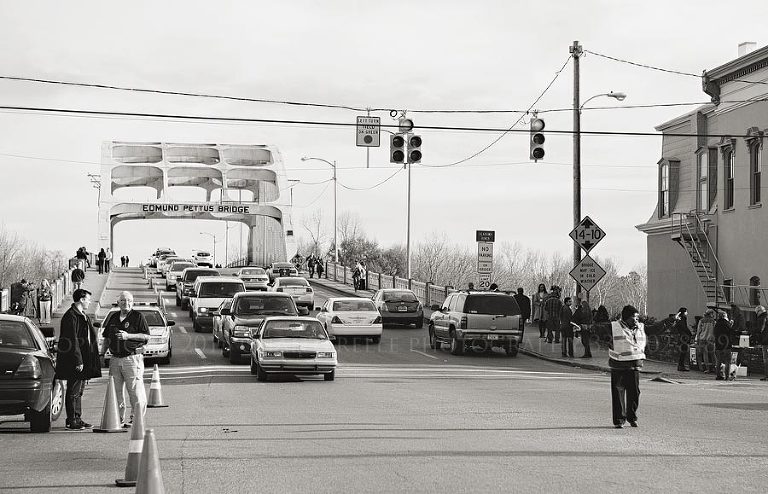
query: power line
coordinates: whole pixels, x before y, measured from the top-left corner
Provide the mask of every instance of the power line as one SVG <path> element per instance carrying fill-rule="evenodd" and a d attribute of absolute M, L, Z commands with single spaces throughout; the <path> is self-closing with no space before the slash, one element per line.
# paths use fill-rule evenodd
<path fill-rule="evenodd" d="M 302 206 L 295 206 L 296 208 L 301 209 L 306 208 L 312 205 L 320 199 L 324 194 L 330 185 L 331 184 L 327 184 L 323 189 L 318 196 L 307 204 Z"/>
<path fill-rule="evenodd" d="M 382 181 L 374 185 L 369 187 L 365 187 L 361 188 L 351 187 L 339 182 L 339 185 L 346 189 L 354 191 L 362 191 L 371 190 L 376 188 L 382 185 L 390 180 L 400 173 L 404 168 L 398 168 L 394 173 Z"/>

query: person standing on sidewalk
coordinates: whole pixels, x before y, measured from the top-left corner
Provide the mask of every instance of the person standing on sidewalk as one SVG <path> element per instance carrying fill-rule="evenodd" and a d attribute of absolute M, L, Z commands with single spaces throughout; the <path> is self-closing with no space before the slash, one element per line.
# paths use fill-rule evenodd
<path fill-rule="evenodd" d="M 566 297 L 563 302 L 560 319 L 560 328 L 562 335 L 562 356 L 567 357 L 574 357 L 573 343 L 574 335 L 574 330 L 571 324 L 573 316 L 573 312 L 571 308 L 572 301 L 571 297 Z"/>
<path fill-rule="evenodd" d="M 576 311 L 573 317 L 573 322 L 580 326 L 581 342 L 584 348 L 584 352 L 581 358 L 592 358 L 590 343 L 591 335 L 591 329 L 593 318 L 592 311 L 586 299 L 581 301 L 580 307 Z"/>
<path fill-rule="evenodd" d="M 768 381 L 768 324 L 766 323 L 768 315 L 765 306 L 760 305 L 755 308 L 756 317 L 753 328 L 753 332 L 756 336 L 758 342 L 762 348 L 762 352 L 764 368 L 764 376 L 760 381 Z"/>
<path fill-rule="evenodd" d="M 143 348 L 150 338 L 149 328 L 143 314 L 133 310 L 134 299 L 132 294 L 127 291 L 122 291 L 118 299 L 119 312 L 114 313 L 104 324 L 103 333 L 104 340 L 101 351 L 103 356 L 108 348 L 112 354 L 110 361 L 109 374 L 114 380 L 121 421 L 126 427 L 132 424 L 134 416 L 138 413 L 145 413 L 147 401 L 143 379 L 144 369 Z M 132 408 L 129 422 L 125 422 L 125 400 L 123 390 L 124 384 L 128 393 Z"/>
<path fill-rule="evenodd" d="M 725 311 L 719 310 L 717 320 L 714 327 L 714 334 L 715 354 L 716 358 L 715 363 L 716 380 L 727 380 L 730 374 L 731 354 L 731 324 Z"/>
<path fill-rule="evenodd" d="M 58 346 L 56 370 L 56 378 L 66 381 L 65 403 L 66 415 L 66 428 L 76 430 L 92 427 L 89 423 L 82 420 L 82 397 L 86 381 L 93 378 L 101 377 L 101 369 L 96 332 L 86 311 L 91 302 L 91 292 L 83 289 L 76 289 L 73 294 L 74 303 L 62 316 Z"/>
<path fill-rule="evenodd" d="M 611 372 L 612 416 L 615 428 L 622 428 L 626 420 L 633 427 L 637 427 L 640 389 L 639 384 L 639 371 L 642 367 L 645 356 L 646 336 L 643 324 L 639 322 L 639 313 L 635 307 L 628 305 L 622 309 L 621 320 L 612 322 L 611 327 L 612 338 L 609 353 L 609 365 Z"/>
<path fill-rule="evenodd" d="M 534 322 L 538 323 L 538 326 L 540 334 L 540 339 L 545 339 L 546 323 L 546 317 L 543 308 L 543 303 L 548 295 L 545 284 L 541 283 L 538 287 L 537 291 L 532 300 L 533 312 L 532 316 Z"/>
<path fill-rule="evenodd" d="M 679 337 L 679 346 L 678 371 L 682 371 L 685 372 L 690 370 L 690 345 L 693 335 L 693 334 L 687 323 L 687 308 L 681 307 L 675 317 L 674 327 Z"/>
<path fill-rule="evenodd" d="M 104 270 L 106 255 L 106 251 L 105 253 L 104 248 L 101 248 L 97 256 L 97 260 L 98 272 L 99 274 L 103 274 Z"/>
<path fill-rule="evenodd" d="M 553 285 L 548 296 L 544 301 L 543 308 L 546 315 L 547 327 L 547 342 L 552 343 L 554 338 L 554 343 L 560 343 L 560 321 L 563 304 L 560 298 L 560 287 Z"/>
<path fill-rule="evenodd" d="M 113 257 L 113 253 L 112 253 L 110 248 L 107 248 L 105 254 L 106 254 L 105 259 L 105 272 L 108 273 L 110 272 Z"/>
<path fill-rule="evenodd" d="M 715 311 L 712 309 L 707 309 L 699 322 L 695 339 L 697 347 L 697 360 L 699 363 L 699 368 L 703 373 L 712 373 L 715 359 L 714 354 L 714 331 L 715 319 L 714 321 Z"/>
<path fill-rule="evenodd" d="M 318 278 L 322 278 L 322 275 L 324 271 L 323 264 L 321 261 L 318 261 L 316 266 L 316 270 Z"/>
<path fill-rule="evenodd" d="M 521 316 L 526 323 L 531 317 L 531 299 L 524 294 L 524 289 L 521 287 L 517 288 L 517 293 L 513 297 L 516 301 L 521 312 Z"/>
<path fill-rule="evenodd" d="M 40 288 L 38 292 L 39 305 L 40 309 L 40 324 L 51 324 L 52 289 L 47 279 L 43 279 L 41 282 Z"/>
<path fill-rule="evenodd" d="M 85 278 L 85 272 L 77 265 L 73 270 L 71 274 L 71 280 L 73 284 L 73 290 L 80 289 Z"/>

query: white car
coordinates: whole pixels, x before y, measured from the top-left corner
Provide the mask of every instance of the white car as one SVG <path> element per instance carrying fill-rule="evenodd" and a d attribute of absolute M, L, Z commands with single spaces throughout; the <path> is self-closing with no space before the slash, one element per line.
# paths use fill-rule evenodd
<path fill-rule="evenodd" d="M 297 306 L 302 306 L 307 307 L 311 310 L 314 305 L 314 292 L 308 281 L 304 278 L 300 277 L 277 277 L 271 287 L 271 291 L 280 292 L 284 292 L 290 294 Z"/>
<path fill-rule="evenodd" d="M 174 260 L 170 265 L 167 271 L 166 278 L 166 290 L 168 291 L 176 289 L 177 280 L 178 280 L 184 270 L 184 269 L 197 266 L 193 262 L 186 260 Z"/>
<path fill-rule="evenodd" d="M 143 349 L 143 354 L 145 358 L 153 358 L 159 359 L 159 363 L 164 364 L 169 364 L 172 356 L 172 333 L 170 327 L 175 326 L 175 321 L 167 320 L 158 306 L 154 304 L 147 304 L 135 303 L 132 309 L 141 312 L 144 316 L 150 331 L 150 339 Z M 103 328 L 111 317 L 119 314 L 119 307 L 113 307 L 104 318 L 102 322 L 95 322 L 93 327 Z M 98 346 L 100 350 L 103 339 L 102 330 L 98 330 Z M 108 350 L 104 360 L 107 366 L 111 356 L 111 354 Z"/>
<path fill-rule="evenodd" d="M 213 312 L 216 311 L 225 299 L 231 298 L 237 293 L 246 291 L 245 286 L 239 278 L 220 276 L 199 276 L 195 281 L 194 288 L 189 300 L 190 314 L 193 324 L 193 328 L 195 332 L 208 332 L 213 330 Z"/>
<path fill-rule="evenodd" d="M 337 354 L 330 337 L 317 319 L 309 317 L 267 317 L 259 328 L 253 330 L 250 359 L 250 369 L 252 374 L 257 376 L 257 380 L 266 381 L 269 374 L 316 375 L 321 373 L 326 381 L 334 381 L 337 364 Z"/>
<path fill-rule="evenodd" d="M 259 267 L 243 267 L 236 274 L 245 284 L 247 290 L 257 290 L 268 291 L 269 277 L 264 269 Z"/>
<path fill-rule="evenodd" d="M 213 268 L 214 266 L 214 259 L 210 252 L 206 251 L 197 251 L 193 257 L 193 261 L 197 263 L 198 266 L 205 266 Z"/>
<path fill-rule="evenodd" d="M 341 298 L 329 298 L 320 309 L 317 318 L 331 335 L 338 337 L 371 337 L 374 343 L 379 343 L 383 332 L 383 327 L 381 315 L 371 300 L 353 297 L 345 297 Z"/>
<path fill-rule="evenodd" d="M 166 271 L 167 269 L 167 265 L 174 260 L 181 259 L 181 257 L 174 255 L 161 255 L 158 259 L 156 268 L 157 272 L 161 274 L 161 276 L 165 276 Z"/>

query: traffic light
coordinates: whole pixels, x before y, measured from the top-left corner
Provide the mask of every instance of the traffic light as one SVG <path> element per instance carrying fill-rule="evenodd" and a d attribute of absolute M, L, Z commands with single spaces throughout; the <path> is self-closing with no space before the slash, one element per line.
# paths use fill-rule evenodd
<path fill-rule="evenodd" d="M 390 135 L 390 163 L 398 163 L 402 164 L 405 160 L 405 140 L 402 136 L 398 134 Z"/>
<path fill-rule="evenodd" d="M 422 142 L 422 138 L 417 135 L 411 135 L 408 140 L 408 160 L 409 164 L 420 163 L 422 158 L 421 148 Z"/>
<path fill-rule="evenodd" d="M 530 159 L 537 161 L 544 158 L 545 154 L 544 146 L 545 138 L 543 131 L 545 127 L 545 121 L 535 117 L 531 119 L 530 126 Z"/>

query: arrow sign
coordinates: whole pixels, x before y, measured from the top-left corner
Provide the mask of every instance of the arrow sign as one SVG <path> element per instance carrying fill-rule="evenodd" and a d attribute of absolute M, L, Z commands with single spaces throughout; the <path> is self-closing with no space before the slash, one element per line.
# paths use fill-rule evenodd
<path fill-rule="evenodd" d="M 584 290 L 589 291 L 604 277 L 606 273 L 603 268 L 596 263 L 590 256 L 586 255 L 571 271 L 569 274 Z"/>
<path fill-rule="evenodd" d="M 570 232 L 569 236 L 588 254 L 603 238 L 606 234 L 589 216 L 585 216 L 577 226 Z"/>

